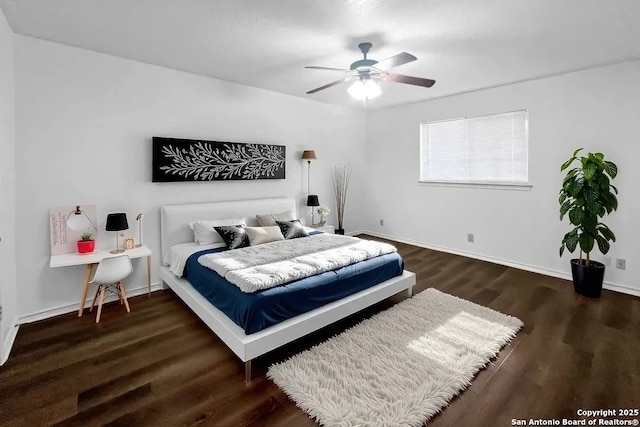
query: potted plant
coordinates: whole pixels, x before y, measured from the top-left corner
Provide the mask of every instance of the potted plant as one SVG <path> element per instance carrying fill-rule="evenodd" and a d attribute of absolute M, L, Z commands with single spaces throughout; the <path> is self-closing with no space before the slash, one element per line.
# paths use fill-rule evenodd
<path fill-rule="evenodd" d="M 559 198 L 561 220 L 567 215 L 574 228 L 564 235 L 559 252 L 561 257 L 566 247 L 572 254 L 579 245 L 580 251 L 579 258 L 571 260 L 572 275 L 575 290 L 578 294 L 594 298 L 600 297 L 602 289 L 605 267 L 602 263 L 591 260 L 590 254 L 596 244 L 599 250 L 603 255 L 608 253 L 611 241 L 615 242 L 616 238 L 610 228 L 599 220 L 617 209 L 618 205 L 617 195 L 619 190 L 610 183 L 617 175 L 618 169 L 615 163 L 605 160 L 603 153 L 590 153 L 584 157 L 577 157 L 582 148 L 574 151 L 572 157 L 562 164 L 561 171 L 568 169 L 576 160 L 580 163 L 576 166 L 569 170 L 564 178 Z"/>
<path fill-rule="evenodd" d="M 329 214 L 330 213 L 330 209 L 326 206 L 323 205 L 316 210 L 317 212 L 320 216 L 320 220 L 319 224 L 322 228 L 326 223 L 325 216 Z"/>
<path fill-rule="evenodd" d="M 336 202 L 336 207 L 338 223 L 338 227 L 335 231 L 335 234 L 344 234 L 343 222 L 347 191 L 351 175 L 351 168 L 348 166 L 336 167 L 333 170 L 332 177 Z"/>
<path fill-rule="evenodd" d="M 94 252 L 95 247 L 95 240 L 93 240 L 92 233 L 86 232 L 81 235 L 81 239 L 77 243 L 78 252 L 81 254 Z"/>

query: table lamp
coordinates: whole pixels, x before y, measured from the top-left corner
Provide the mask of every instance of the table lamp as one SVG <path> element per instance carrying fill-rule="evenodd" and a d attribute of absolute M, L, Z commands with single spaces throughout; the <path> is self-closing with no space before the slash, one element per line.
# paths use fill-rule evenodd
<path fill-rule="evenodd" d="M 144 216 L 141 212 L 140 214 L 137 215 L 136 220 L 138 223 L 138 243 L 134 246 L 139 247 L 143 246 L 142 231 L 142 220 Z"/>
<path fill-rule="evenodd" d="M 307 207 L 311 207 L 312 219 L 312 223 L 311 225 L 313 226 L 315 222 L 314 219 L 314 207 L 316 207 L 320 206 L 319 201 L 319 199 L 317 195 L 308 195 L 307 200 Z"/>
<path fill-rule="evenodd" d="M 106 226 L 106 231 L 116 231 L 116 248 L 109 253 L 115 254 L 124 252 L 126 250 L 119 248 L 119 239 L 118 232 L 129 228 L 126 213 L 112 213 L 107 215 Z"/>

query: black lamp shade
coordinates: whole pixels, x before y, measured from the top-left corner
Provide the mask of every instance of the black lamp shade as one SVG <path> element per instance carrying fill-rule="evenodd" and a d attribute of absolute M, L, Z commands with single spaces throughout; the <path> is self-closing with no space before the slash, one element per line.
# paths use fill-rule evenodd
<path fill-rule="evenodd" d="M 308 195 L 307 200 L 307 204 L 305 205 L 312 207 L 320 206 L 318 196 L 316 195 Z"/>
<path fill-rule="evenodd" d="M 126 213 L 113 213 L 107 215 L 106 226 L 106 231 L 119 231 L 129 229 Z"/>

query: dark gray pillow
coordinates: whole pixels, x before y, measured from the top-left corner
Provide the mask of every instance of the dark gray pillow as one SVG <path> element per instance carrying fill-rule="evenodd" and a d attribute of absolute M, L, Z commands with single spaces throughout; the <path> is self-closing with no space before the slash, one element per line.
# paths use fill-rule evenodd
<path fill-rule="evenodd" d="M 303 237 L 307 237 L 309 235 L 308 233 L 298 219 L 290 221 L 275 221 L 279 227 L 285 239 L 291 239 Z"/>
<path fill-rule="evenodd" d="M 214 227 L 214 228 L 222 238 L 226 245 L 228 249 L 235 249 L 248 246 L 250 245 L 249 239 L 245 229 L 245 225 L 232 225 L 230 226 L 218 226 Z"/>

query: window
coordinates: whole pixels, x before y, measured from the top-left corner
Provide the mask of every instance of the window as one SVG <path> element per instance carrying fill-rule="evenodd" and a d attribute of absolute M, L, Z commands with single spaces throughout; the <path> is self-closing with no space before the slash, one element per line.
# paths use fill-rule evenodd
<path fill-rule="evenodd" d="M 420 182 L 426 182 L 468 184 L 482 184 L 502 186 L 528 186 L 528 111 L 518 111 L 507 113 L 421 124 L 421 161 Z"/>

